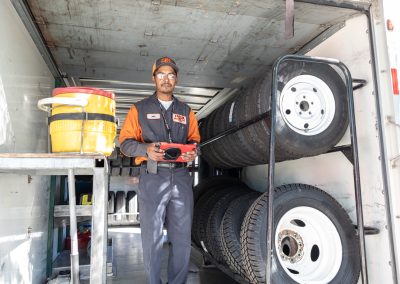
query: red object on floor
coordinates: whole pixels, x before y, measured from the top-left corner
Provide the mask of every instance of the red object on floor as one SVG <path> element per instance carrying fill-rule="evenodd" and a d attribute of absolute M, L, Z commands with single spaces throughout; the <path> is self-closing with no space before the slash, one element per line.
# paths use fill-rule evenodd
<path fill-rule="evenodd" d="M 78 249 L 86 250 L 88 243 L 91 237 L 91 233 L 92 232 L 88 231 L 83 233 L 78 232 L 77 236 L 78 240 Z M 71 250 L 71 237 L 69 236 L 67 236 L 65 240 L 65 249 L 67 250 Z"/>

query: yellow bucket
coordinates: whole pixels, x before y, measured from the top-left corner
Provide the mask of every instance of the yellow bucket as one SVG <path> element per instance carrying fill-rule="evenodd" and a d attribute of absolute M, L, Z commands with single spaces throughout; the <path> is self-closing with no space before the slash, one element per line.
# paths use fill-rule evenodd
<path fill-rule="evenodd" d="M 115 120 L 115 97 L 113 93 L 94 88 L 72 87 L 67 88 L 55 88 L 52 94 L 54 100 L 54 98 L 68 101 L 66 103 L 53 103 L 52 108 L 51 117 L 49 117 L 52 152 L 69 152 L 92 153 L 101 153 L 107 156 L 111 154 L 113 150 L 117 127 Z M 76 104 L 68 105 L 69 99 L 84 102 L 83 104 Z"/>

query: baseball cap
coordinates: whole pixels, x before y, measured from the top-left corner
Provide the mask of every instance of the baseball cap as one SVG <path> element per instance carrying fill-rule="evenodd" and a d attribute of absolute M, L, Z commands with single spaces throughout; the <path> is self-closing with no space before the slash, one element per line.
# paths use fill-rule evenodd
<path fill-rule="evenodd" d="M 152 72 L 153 76 L 155 72 L 162 66 L 169 66 L 173 68 L 176 73 L 178 73 L 179 69 L 176 64 L 174 60 L 168 57 L 162 57 L 158 59 L 157 59 L 153 66 Z"/>

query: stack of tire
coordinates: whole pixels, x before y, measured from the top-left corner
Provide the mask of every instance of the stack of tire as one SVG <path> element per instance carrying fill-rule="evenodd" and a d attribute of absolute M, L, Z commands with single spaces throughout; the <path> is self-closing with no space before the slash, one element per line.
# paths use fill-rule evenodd
<path fill-rule="evenodd" d="M 135 165 L 135 158 L 126 156 L 121 153 L 120 148 L 116 147 L 113 152 L 111 156 L 108 159 L 109 163 L 110 175 L 113 176 L 138 176 L 140 171 L 139 166 Z"/>
<path fill-rule="evenodd" d="M 288 184 L 275 189 L 274 204 L 272 252 L 271 283 L 277 284 L 284 283 L 344 283 L 353 284 L 358 282 L 360 268 L 360 260 L 359 243 L 355 228 L 345 210 L 339 205 L 335 199 L 323 191 L 313 186 L 302 184 Z M 195 205 L 192 235 L 193 245 L 200 250 L 217 265 L 230 269 L 242 282 L 255 283 L 266 283 L 267 234 L 268 218 L 268 194 L 256 192 L 251 190 L 237 179 L 228 177 L 218 176 L 206 180 L 195 187 L 194 192 Z"/>
<path fill-rule="evenodd" d="M 140 220 L 138 212 L 138 204 L 137 195 L 135 191 L 127 191 L 129 192 L 121 191 L 116 192 L 110 191 L 108 195 L 108 224 L 112 226 L 117 225 L 138 224 Z"/>
<path fill-rule="evenodd" d="M 339 142 L 347 129 L 348 121 L 348 113 L 346 90 L 344 82 L 337 72 L 327 64 L 287 61 L 281 64 L 278 79 L 275 156 L 277 161 L 281 161 L 322 154 L 326 152 Z M 269 160 L 270 114 L 271 109 L 270 102 L 272 75 L 268 74 L 249 88 L 241 92 L 231 100 L 210 114 L 201 124 L 202 141 L 205 141 L 229 129 L 236 127 L 266 113 L 266 118 L 250 125 L 232 134 L 204 146 L 202 150 L 202 156 L 211 165 L 218 168 L 237 168 L 251 165 L 266 164 Z"/>
<path fill-rule="evenodd" d="M 116 191 L 109 191 L 108 198 L 108 223 L 110 226 L 119 225 L 130 225 L 139 223 L 138 205 L 137 196 L 135 191 L 125 191 L 120 190 Z M 140 168 L 134 164 L 134 158 L 125 156 L 120 152 L 120 148 L 116 147 L 111 155 L 108 159 L 111 179 L 115 176 L 131 177 L 135 177 L 139 176 Z"/>

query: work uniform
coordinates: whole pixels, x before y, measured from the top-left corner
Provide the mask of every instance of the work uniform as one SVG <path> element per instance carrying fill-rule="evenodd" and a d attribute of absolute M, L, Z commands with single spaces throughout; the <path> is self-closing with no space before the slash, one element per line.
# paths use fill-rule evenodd
<path fill-rule="evenodd" d="M 136 103 L 130 109 L 120 133 L 120 149 L 125 155 L 135 157 L 135 163 L 141 164 L 138 196 L 144 264 L 147 279 L 149 284 L 160 284 L 160 270 L 163 241 L 163 226 L 165 221 L 170 243 L 170 248 L 168 268 L 168 283 L 173 284 L 181 284 L 186 282 L 189 264 L 191 245 L 191 228 L 193 209 L 192 179 L 184 163 L 158 163 L 157 174 L 149 173 L 146 168 L 147 143 L 160 142 L 170 142 L 183 144 L 198 143 L 200 139 L 197 121 L 193 112 L 187 105 L 174 98 L 171 106 L 166 110 L 158 100 L 156 94 Z"/>

